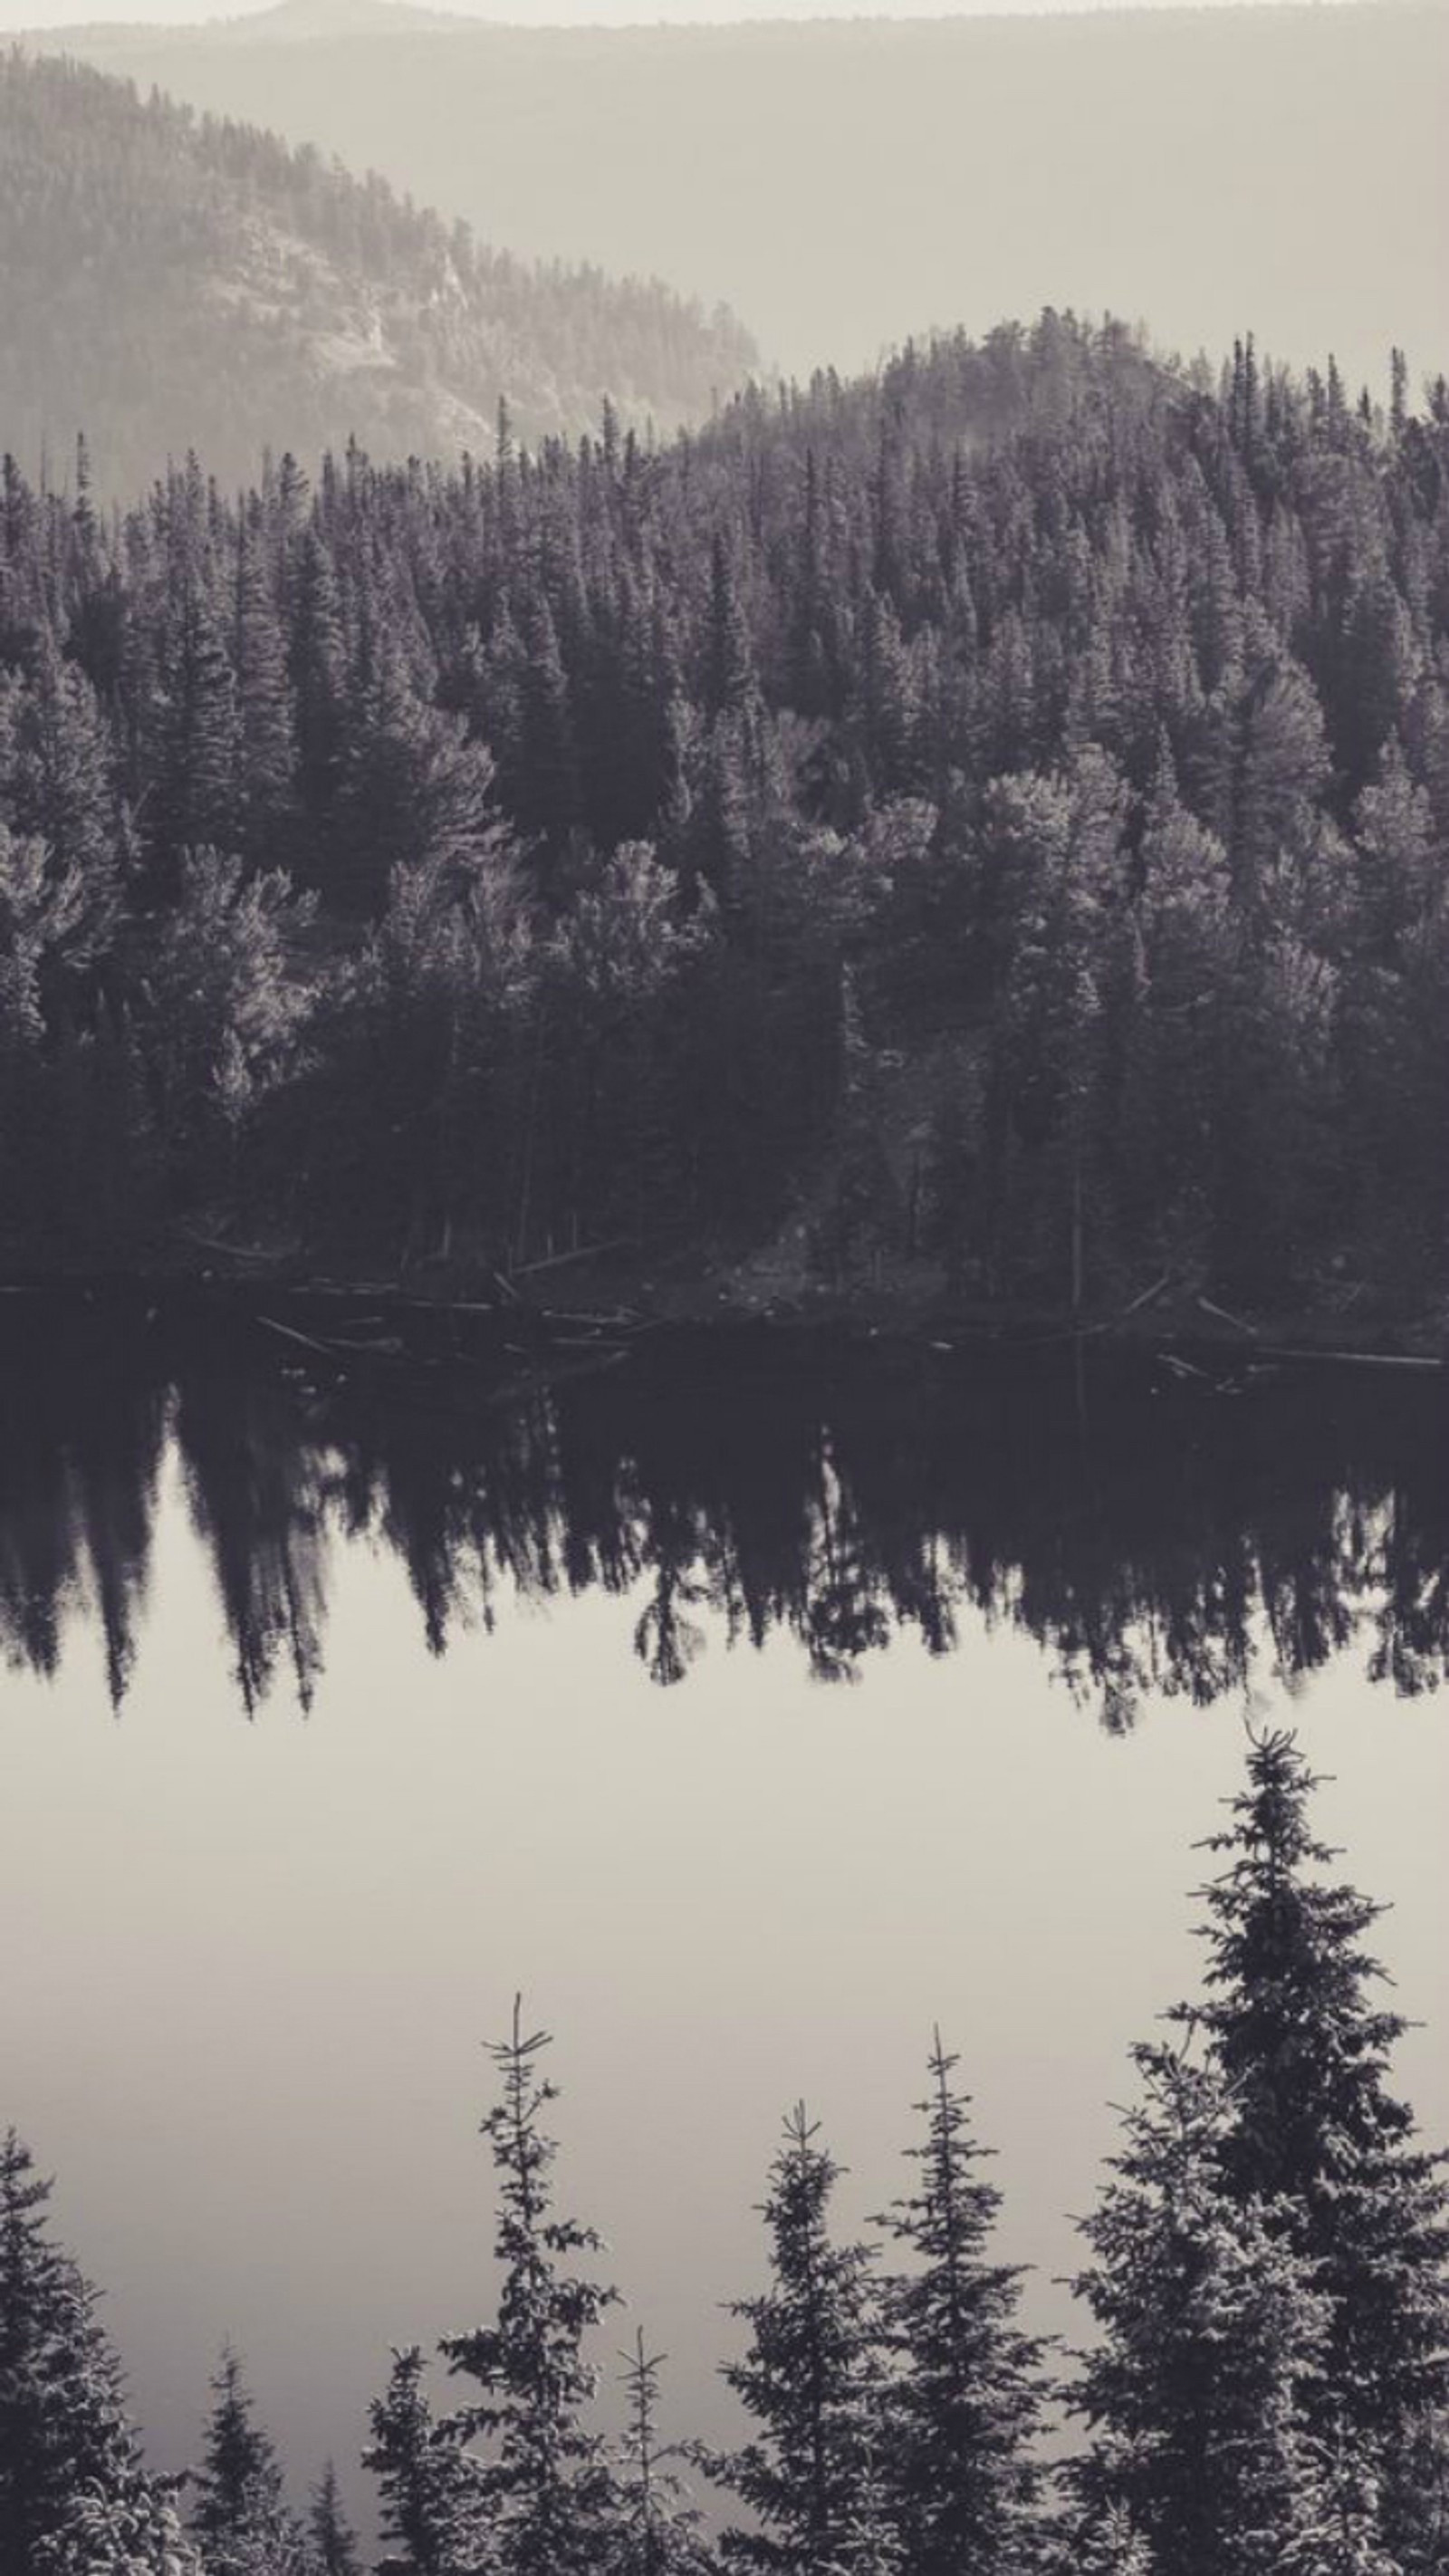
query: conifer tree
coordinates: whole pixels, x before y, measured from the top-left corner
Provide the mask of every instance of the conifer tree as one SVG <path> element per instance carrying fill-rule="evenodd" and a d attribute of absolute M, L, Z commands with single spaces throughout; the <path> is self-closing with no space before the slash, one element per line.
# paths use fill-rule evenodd
<path fill-rule="evenodd" d="M 800 2104 L 788 2120 L 762 2209 L 770 2240 L 772 2285 L 764 2294 L 731 2307 L 751 2332 L 746 2358 L 726 2366 L 724 2376 L 760 2428 L 741 2449 L 711 2459 L 711 2472 L 750 2508 L 758 2527 L 727 2530 L 721 2548 L 729 2566 L 778 2570 L 780 2576 L 829 2576 L 859 2525 L 875 2448 L 882 2342 L 868 2249 L 858 2244 L 836 2245 L 829 2233 L 830 2202 L 841 2170 L 819 2142 L 819 2131 Z"/>
<path fill-rule="evenodd" d="M 1322 1875 L 1338 1855 L 1314 1836 L 1307 1809 L 1317 1783 L 1292 1733 L 1271 1730 L 1251 1742 L 1248 1784 L 1232 1803 L 1230 1824 L 1207 1845 L 1228 1863 L 1207 1890 L 1207 2000 L 1178 2017 L 1200 2019 L 1234 2107 L 1220 2150 L 1225 2184 L 1240 2202 L 1272 2205 L 1292 2247 L 1311 2265 L 1328 2305 L 1328 2348 L 1319 2413 L 1368 2444 L 1381 2476 L 1392 2480 L 1419 2426 L 1449 2399 L 1449 2190 L 1443 2178 L 1444 2157 L 1420 2146 L 1411 2110 L 1389 2089 L 1389 2061 L 1406 2019 L 1372 1999 L 1381 1971 L 1363 1942 L 1384 1908 Z"/>
<path fill-rule="evenodd" d="M 233 839 L 240 740 L 234 675 L 217 614 L 200 575 L 190 575 L 175 611 L 163 676 L 154 835 L 163 860 L 162 886 L 169 889 L 180 853 L 206 845 L 224 847 Z"/>
<path fill-rule="evenodd" d="M 123 2404 L 120 2369 L 95 2314 L 97 2295 L 49 2233 L 46 2214 L 51 2185 L 36 2175 L 31 2154 L 12 2129 L 0 2141 L 0 2565 L 8 2576 L 197 2576 L 196 2565 L 162 2485 L 147 2475 Z"/>
<path fill-rule="evenodd" d="M 308 2526 L 316 2576 L 363 2576 L 359 2544 L 344 2507 L 334 2463 L 328 2462 L 312 2497 Z"/>
<path fill-rule="evenodd" d="M 658 2425 L 659 2378 L 664 2356 L 648 2353 L 643 2328 L 638 2329 L 633 2350 L 623 2354 L 627 2420 L 621 2455 L 618 2576 L 704 2576 L 711 2561 L 700 2531 L 702 2516 L 689 2500 L 672 2462 L 682 2453 L 662 2441 Z"/>
<path fill-rule="evenodd" d="M 886 2310 L 900 2372 L 890 2394 L 885 2472 L 914 2576 L 1006 2576 L 1025 2559 L 1036 2473 L 1028 2448 L 1041 2412 L 1040 2349 L 1015 2323 L 1021 2270 L 989 2260 L 1002 2195 L 979 2171 L 985 2153 L 971 2133 L 968 2101 L 951 2083 L 958 2060 L 944 2051 L 937 2031 L 929 2063 L 932 2090 L 922 2105 L 925 2140 L 908 2151 L 919 2168 L 919 2188 L 894 2206 L 885 2221 L 895 2242 L 915 2258 L 915 2267 L 888 2283 Z"/>
<path fill-rule="evenodd" d="M 425 2363 L 419 2347 L 395 2351 L 387 2391 L 370 2408 L 371 2438 L 362 2459 L 380 2487 L 382 2537 L 389 2546 L 379 2565 L 379 2576 L 488 2576 L 502 2564 L 490 2547 L 483 2526 L 476 2464 L 467 2457 L 463 2427 L 455 2416 L 436 2417 L 423 2384 Z"/>
<path fill-rule="evenodd" d="M 1158 2045 L 1133 2051 L 1144 2098 L 1125 2115 L 1126 2139 L 1095 2212 L 1082 2225 L 1095 2262 L 1073 2285 L 1096 2319 L 1102 2339 L 1085 2352 L 1067 2404 L 1092 2427 L 1093 2443 L 1067 2470 L 1084 2531 L 1111 2530 L 1114 2517 L 1149 2546 L 1156 2576 L 1280 2576 L 1333 2564 L 1321 2552 L 1337 2515 L 1329 2460 L 1314 2425 L 1314 2399 L 1332 2400 L 1327 2360 L 1330 2311 L 1311 2264 L 1290 2242 L 1285 2208 L 1259 2198 L 1236 2200 L 1223 2188 L 1222 2153 L 1231 2118 L 1230 2098 L 1219 2072 Z M 1362 2532 L 1365 2575 L 1392 2576 L 1372 2526 Z"/>
<path fill-rule="evenodd" d="M 207 2576 L 308 2576 L 303 2531 L 286 2504 L 282 2467 L 270 2437 L 257 2421 L 238 2355 L 226 2349 L 212 2381 L 213 2403 L 205 2432 L 202 2463 L 194 2478 L 196 2493 L 191 2520 Z"/>
<path fill-rule="evenodd" d="M 495 2250 L 503 2274 L 496 2323 L 443 2340 L 451 2371 L 474 2382 L 480 2394 L 460 2408 L 457 2421 L 471 2439 L 486 2446 L 476 2463 L 482 2525 L 511 2576 L 589 2576 L 607 2560 L 619 2533 L 617 2493 L 602 2437 L 586 2428 L 585 2412 L 597 2389 L 597 2371 L 585 2354 L 585 2340 L 618 2294 L 570 2267 L 603 2249 L 595 2229 L 555 2213 L 550 2175 L 558 2151 L 543 2122 L 558 2090 L 539 2068 L 550 2035 L 526 2029 L 516 2000 L 511 2035 L 489 2051 L 501 2079 L 501 2097 L 482 2124 L 498 2176 L 499 2202 Z"/>
<path fill-rule="evenodd" d="M 290 818 L 293 801 L 294 726 L 285 639 L 263 554 L 263 526 L 260 509 L 255 504 L 239 518 L 233 651 L 239 736 L 238 778 L 240 810 L 248 854 L 255 859 L 277 856 L 276 836 Z"/>

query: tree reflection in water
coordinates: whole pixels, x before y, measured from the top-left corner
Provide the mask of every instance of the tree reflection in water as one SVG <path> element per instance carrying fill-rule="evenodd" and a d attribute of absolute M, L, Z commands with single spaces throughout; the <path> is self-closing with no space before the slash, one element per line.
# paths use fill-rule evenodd
<path fill-rule="evenodd" d="M 332 1551 L 364 1536 L 401 1557 L 433 1652 L 511 1593 L 537 1602 L 593 1588 L 638 1598 L 634 1648 L 657 1683 L 678 1684 L 711 1640 L 756 1644 L 784 1629 L 822 1681 L 848 1681 L 902 1629 L 945 1655 L 972 1613 L 1031 1635 L 1110 1728 L 1129 1727 L 1143 1692 L 1162 1689 L 1203 1705 L 1244 1686 L 1256 1651 L 1290 1679 L 1353 1646 L 1373 1679 L 1407 1695 L 1437 1684 L 1449 1657 L 1443 1409 L 1437 1381 L 1370 1371 L 1247 1373 L 1230 1393 L 1177 1382 L 1136 1357 L 1098 1356 L 1079 1378 L 1062 1351 L 958 1354 L 781 1331 L 656 1334 L 619 1366 L 497 1401 L 476 1381 L 400 1373 L 388 1383 L 280 1362 L 257 1335 L 175 1334 L 93 1308 L 46 1320 L 10 1315 L 0 1358 L 0 1642 L 11 1666 L 54 1673 L 70 1626 L 100 1623 L 112 1696 L 120 1704 L 134 1666 L 163 1467 L 172 1445 L 224 1610 L 241 1702 L 252 1711 L 288 1665 L 305 1705 L 323 1664 Z"/>

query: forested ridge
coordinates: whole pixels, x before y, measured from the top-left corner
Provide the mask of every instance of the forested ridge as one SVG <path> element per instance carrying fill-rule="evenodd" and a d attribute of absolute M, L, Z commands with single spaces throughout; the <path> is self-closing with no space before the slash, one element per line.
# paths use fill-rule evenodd
<path fill-rule="evenodd" d="M 976 2576 L 1429 2576 L 1445 2565 L 1449 2185 L 1391 2079 L 1404 2017 L 1384 2004 L 1367 1941 L 1381 1909 L 1340 1881 L 1311 1816 L 1314 1776 L 1291 1735 L 1254 1736 L 1246 1780 L 1210 1845 L 1216 1873 L 1196 1901 L 1205 1954 L 1202 1993 L 1135 2050 L 1120 2140 L 1080 2228 L 1082 2348 L 1065 2352 L 1024 2328 L 1021 2266 L 1000 2259 L 1002 2191 L 956 2059 L 936 2033 L 898 2187 L 867 2238 L 840 2232 L 835 2156 L 803 2103 L 788 2117 L 762 2200 L 764 2286 L 730 2304 L 723 2375 L 740 2408 L 741 2438 L 708 2445 L 673 2434 L 663 2357 L 636 2323 L 625 2347 L 601 2236 L 560 2203 L 547 2035 L 515 2009 L 511 2034 L 491 2049 L 496 2095 L 482 2123 L 495 2180 L 494 2300 L 481 2323 L 384 2356 L 363 2457 L 379 2506 L 379 2576 Z M 193 2465 L 180 2479 L 147 2470 L 92 2292 L 49 2231 L 46 2186 L 14 2129 L 0 2144 L 0 2536 L 7 2576 L 359 2576 L 365 2559 L 347 2512 L 353 2464 L 321 2470 L 303 2518 L 234 2352 L 223 2352 Z M 594 2401 L 623 2359 L 623 2431 L 611 2438 Z M 642 2106 L 666 2072 L 631 2068 Z"/>
<path fill-rule="evenodd" d="M 607 278 L 597 267 L 516 259 L 394 192 L 377 174 L 359 179 L 318 151 L 230 117 L 204 115 L 67 59 L 31 59 L 12 49 L 0 64 L 0 437 L 32 473 L 46 451 L 63 480 L 78 427 L 90 436 L 98 484 L 129 499 L 165 459 L 198 447 L 224 485 L 251 480 L 269 451 L 314 454 L 354 433 L 380 458 L 453 452 L 489 439 L 499 398 L 510 402 L 523 435 L 577 434 L 595 421 L 606 395 L 638 425 L 696 420 L 739 384 L 755 359 L 751 341 L 727 313 L 712 316 L 652 280 Z"/>
<path fill-rule="evenodd" d="M 616 275 L 661 269 L 679 287 L 745 314 L 769 362 L 803 378 L 817 364 L 862 370 L 906 335 L 961 324 L 976 334 L 1049 303 L 1145 318 L 1162 347 L 1218 355 L 1251 322 L 1262 348 L 1301 369 L 1334 348 L 1347 375 L 1383 393 L 1390 344 L 1429 368 L 1445 362 L 1442 242 L 1449 230 L 1449 169 L 1441 148 L 1449 33 L 1437 0 L 1337 0 L 1337 5 L 950 11 L 892 22 L 865 13 L 792 24 L 754 14 L 730 24 L 494 25 L 400 5 L 318 8 L 305 0 L 207 26 L 85 24 L 31 36 L 207 108 L 309 139 L 531 256 L 596 259 Z"/>
<path fill-rule="evenodd" d="M 1244 1299 L 1432 1305 L 1443 1279 L 1449 768 L 1449 390 L 1416 401 L 1400 358 L 1386 414 L 1326 370 L 1295 383 L 1240 345 L 1218 381 L 1159 364 L 1129 332 L 1048 313 L 1034 326 L 908 348 L 872 378 L 741 397 L 706 430 L 653 451 L 607 414 L 596 437 L 524 451 L 503 420 L 489 462 L 380 467 L 352 448 L 307 479 L 288 456 L 237 502 L 191 460 L 122 517 L 5 469 L 0 506 L 0 1018 L 5 1233 L 12 1259 L 141 1262 L 189 1232 L 392 1268 L 436 1253 L 489 1271 L 561 1244 L 622 1238 L 709 1254 L 773 1240 L 804 1275 L 844 1285 L 891 1265 L 993 1297 L 1117 1299 L 1164 1272 Z"/>

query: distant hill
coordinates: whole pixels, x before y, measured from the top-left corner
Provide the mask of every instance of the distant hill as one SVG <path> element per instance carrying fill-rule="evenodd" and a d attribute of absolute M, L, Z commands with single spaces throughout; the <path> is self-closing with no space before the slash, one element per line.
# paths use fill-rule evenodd
<path fill-rule="evenodd" d="M 70 60 L 12 54 L 0 60 L 0 441 L 32 468 L 45 448 L 56 458 L 84 426 L 104 486 L 129 493 L 191 445 L 227 481 L 254 475 L 264 448 L 310 456 L 353 435 L 379 459 L 493 447 L 500 397 L 525 440 L 597 424 L 606 394 L 624 419 L 670 430 L 702 415 L 749 370 L 753 344 L 728 315 L 710 320 L 656 283 L 614 282 L 593 267 L 538 266 L 477 245 L 465 230 L 401 200 L 381 178 L 360 180 L 259 128 L 204 117 Z"/>
<path fill-rule="evenodd" d="M 1443 244 L 1449 237 L 1449 163 L 1441 130 L 1449 79 L 1449 10 L 1402 0 L 918 21 L 543 30 L 443 20 L 377 0 L 284 0 L 284 6 L 224 26 L 73 31 L 66 45 L 212 109 L 282 124 L 533 256 L 596 259 L 613 272 L 660 271 L 681 289 L 746 313 L 769 359 L 792 371 L 873 364 L 882 348 L 936 324 L 986 330 L 1002 312 L 1071 307 L 1145 321 L 1157 345 L 1219 354 L 1249 325 L 1264 350 L 1300 366 L 1334 351 L 1347 376 L 1385 388 L 1390 345 L 1406 348 L 1415 382 L 1449 359 Z"/>

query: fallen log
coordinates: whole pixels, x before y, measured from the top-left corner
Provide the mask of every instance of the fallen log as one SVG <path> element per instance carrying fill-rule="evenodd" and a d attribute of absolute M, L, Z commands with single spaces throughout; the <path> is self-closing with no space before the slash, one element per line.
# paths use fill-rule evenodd
<path fill-rule="evenodd" d="M 1171 1282 L 1171 1272 L 1164 1274 L 1132 1300 L 1122 1311 L 1124 1318 L 1136 1313 L 1153 1302 Z"/>
<path fill-rule="evenodd" d="M 1203 1312 L 1252 1338 L 1256 1338 L 1257 1327 L 1232 1313 L 1200 1294 L 1196 1300 L 1197 1307 Z"/>
<path fill-rule="evenodd" d="M 259 1315 L 256 1320 L 261 1327 L 332 1362 L 341 1357 L 348 1356 L 344 1346 L 322 1341 L 272 1317 Z"/>

